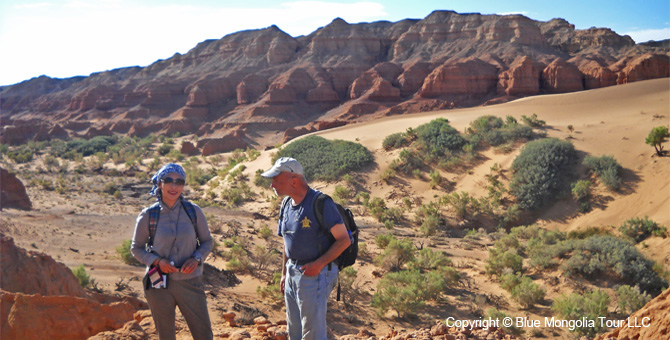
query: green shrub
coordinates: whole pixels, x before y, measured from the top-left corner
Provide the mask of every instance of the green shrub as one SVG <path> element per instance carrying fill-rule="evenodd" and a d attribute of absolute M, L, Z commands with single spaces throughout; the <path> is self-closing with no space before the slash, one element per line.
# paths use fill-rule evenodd
<path fill-rule="evenodd" d="M 670 137 L 670 134 L 668 128 L 664 126 L 657 126 L 652 129 L 649 134 L 645 139 L 645 143 L 654 147 L 657 153 L 657 155 L 662 156 L 663 154 L 663 144 L 666 138 Z"/>
<path fill-rule="evenodd" d="M 653 235 L 663 237 L 667 234 L 667 228 L 661 225 L 645 216 L 644 219 L 638 217 L 627 220 L 619 227 L 619 230 L 623 235 L 632 239 L 637 243 L 638 243 Z"/>
<path fill-rule="evenodd" d="M 426 301 L 437 299 L 442 291 L 443 291 L 455 282 L 449 279 L 452 275 L 446 274 L 441 271 L 422 272 L 418 270 L 403 270 L 398 272 L 389 273 L 383 277 L 377 287 L 377 291 L 373 296 L 371 305 L 377 309 L 379 315 L 383 315 L 390 310 L 394 310 L 400 318 L 413 314 L 424 306 Z"/>
<path fill-rule="evenodd" d="M 388 151 L 404 147 L 409 145 L 410 141 L 408 137 L 405 133 L 395 133 L 390 135 L 389 135 L 383 140 L 382 145 L 384 150 Z"/>
<path fill-rule="evenodd" d="M 417 252 L 413 260 L 410 264 L 411 269 L 418 269 L 423 271 L 430 270 L 435 270 L 444 267 L 448 267 L 452 265 L 452 263 L 444 252 L 439 251 L 435 251 L 429 248 L 424 248 Z"/>
<path fill-rule="evenodd" d="M 375 238 L 375 244 L 376 244 L 378 248 L 383 249 L 381 250 L 386 249 L 386 248 L 391 241 L 392 240 L 396 239 L 396 237 L 389 233 L 385 233 L 387 234 L 378 234 Z"/>
<path fill-rule="evenodd" d="M 580 202 L 588 200 L 591 194 L 591 187 L 592 183 L 587 180 L 580 180 L 572 184 L 572 194 L 575 199 Z"/>
<path fill-rule="evenodd" d="M 580 275 L 587 277 L 600 277 L 604 275 L 612 275 L 620 281 L 629 284 L 638 284 L 641 289 L 655 296 L 668 286 L 668 283 L 653 270 L 654 263 L 643 256 L 632 243 L 610 236 L 604 236 L 596 235 L 583 240 L 574 240 L 571 245 L 572 249 L 572 256 L 563 262 L 562 267 L 567 276 Z"/>
<path fill-rule="evenodd" d="M 522 275 L 518 283 L 509 290 L 511 294 L 513 300 L 519 303 L 525 309 L 533 307 L 534 305 L 543 301 L 546 293 L 545 289 L 532 281 L 530 277 Z"/>
<path fill-rule="evenodd" d="M 430 182 L 429 184 L 432 189 L 434 189 L 441 186 L 444 178 L 441 175 L 439 171 L 435 170 L 431 170 L 430 175 Z"/>
<path fill-rule="evenodd" d="M 262 169 L 258 169 L 255 174 L 254 180 L 254 184 L 258 187 L 267 189 L 270 188 L 272 182 L 272 178 L 270 178 L 262 177 L 261 174 L 265 171 Z"/>
<path fill-rule="evenodd" d="M 130 265 L 142 265 L 132 254 L 130 250 L 131 246 L 132 240 L 128 239 L 123 241 L 122 241 L 121 245 L 116 248 L 116 252 L 119 256 L 123 263 Z"/>
<path fill-rule="evenodd" d="M 460 150 L 465 143 L 465 139 L 460 135 L 458 131 L 449 125 L 449 121 L 444 118 L 438 118 L 428 123 L 420 126 L 416 128 L 417 140 L 423 149 L 434 156 L 441 156 L 445 155 L 445 150 L 455 151 Z"/>
<path fill-rule="evenodd" d="M 505 270 L 511 270 L 511 272 L 522 272 L 523 268 L 523 258 L 514 249 L 504 250 L 499 247 L 489 248 L 489 258 L 486 267 L 486 272 L 490 275 L 502 275 Z"/>
<path fill-rule="evenodd" d="M 465 191 L 459 192 L 453 192 L 442 197 L 441 201 L 447 204 L 453 208 L 459 218 L 463 219 L 467 217 L 471 213 L 472 207 L 473 198 Z"/>
<path fill-rule="evenodd" d="M 605 155 L 600 157 L 590 156 L 586 156 L 584 159 L 583 164 L 589 172 L 597 176 L 602 183 L 610 190 L 617 190 L 620 188 L 622 181 L 621 175 L 622 167 L 613 156 Z"/>
<path fill-rule="evenodd" d="M 547 123 L 543 120 L 538 119 L 537 113 L 533 113 L 530 117 L 523 115 L 521 117 L 522 121 L 527 125 L 534 128 L 540 128 L 545 126 Z"/>
<path fill-rule="evenodd" d="M 618 287 L 616 294 L 617 294 L 618 306 L 622 313 L 629 315 L 642 308 L 645 304 L 651 300 L 651 296 L 645 292 L 645 293 L 640 292 L 639 286 L 632 287 L 628 285 L 623 285 Z"/>
<path fill-rule="evenodd" d="M 493 320 L 502 320 L 506 318 L 513 319 L 512 317 L 505 313 L 499 310 L 492 308 L 487 310 L 486 318 Z M 501 321 L 501 327 L 506 333 L 511 334 L 518 336 L 523 335 L 524 330 L 518 327 L 513 324 L 509 327 L 503 326 Z"/>
<path fill-rule="evenodd" d="M 80 285 L 85 288 L 89 286 L 90 282 L 90 275 L 87 274 L 84 266 L 83 264 L 78 267 L 75 268 L 72 272 L 77 279 Z"/>
<path fill-rule="evenodd" d="M 348 173 L 358 170 L 365 166 L 372 164 L 373 160 L 372 153 L 360 144 L 341 140 L 333 140 L 331 141 L 319 136 L 309 136 L 307 137 L 294 141 L 278 152 L 280 157 L 292 157 L 298 160 L 305 170 L 305 176 L 308 181 L 314 179 L 319 180 L 333 181 Z"/>
<path fill-rule="evenodd" d="M 23 163 L 27 163 L 33 160 L 34 155 L 33 151 L 28 148 L 23 147 L 16 150 L 7 151 L 7 157 L 13 161 L 18 164 Z"/>
<path fill-rule="evenodd" d="M 385 269 L 395 271 L 400 270 L 407 263 L 413 260 L 416 249 L 410 239 L 403 239 L 399 240 L 394 237 L 389 242 L 382 253 L 374 260 L 377 264 Z"/>
<path fill-rule="evenodd" d="M 346 187 L 339 185 L 338 184 L 335 188 L 333 195 L 333 199 L 338 202 L 347 202 L 350 197 L 351 193 L 350 189 Z"/>
<path fill-rule="evenodd" d="M 528 210 L 537 210 L 549 202 L 553 202 L 561 190 L 565 188 L 570 171 L 577 156 L 573 144 L 553 138 L 529 142 L 522 150 L 520 154 L 514 161 L 511 168 L 513 173 L 510 185 L 510 190 L 517 198 L 520 208 Z"/>
<path fill-rule="evenodd" d="M 358 290 L 354 285 L 357 280 L 357 271 L 352 267 L 345 267 L 339 274 L 338 279 L 338 283 L 341 288 L 341 299 L 346 307 L 344 308 L 349 308 L 354 302 L 358 294 Z"/>
<path fill-rule="evenodd" d="M 440 220 L 438 216 L 434 215 L 429 215 L 424 219 L 422 224 L 421 225 L 420 230 L 424 236 L 431 236 L 435 234 L 439 226 L 439 222 Z"/>
<path fill-rule="evenodd" d="M 552 305 L 551 310 L 565 320 L 580 320 L 584 318 L 595 321 L 592 328 L 587 323 L 582 327 L 576 327 L 570 331 L 575 332 L 581 335 L 593 336 L 604 329 L 601 325 L 598 318 L 607 316 L 610 299 L 605 291 L 595 290 L 584 294 L 574 293 L 567 296 L 563 295 L 555 299 Z"/>

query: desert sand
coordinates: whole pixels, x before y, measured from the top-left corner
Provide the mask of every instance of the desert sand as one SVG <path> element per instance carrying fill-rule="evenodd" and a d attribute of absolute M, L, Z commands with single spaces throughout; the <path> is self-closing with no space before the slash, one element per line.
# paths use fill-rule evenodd
<path fill-rule="evenodd" d="M 535 96 L 497 105 L 393 116 L 315 133 L 326 138 L 357 141 L 373 152 L 376 165 L 358 175 L 373 197 L 385 197 L 390 205 L 400 204 L 403 197 L 415 197 L 427 203 L 445 191 L 430 189 L 427 182 L 408 177 L 395 184 L 386 184 L 379 179 L 381 173 L 397 155 L 397 151 L 387 152 L 381 146 L 383 139 L 390 134 L 421 125 L 439 117 L 447 118 L 452 126 L 462 132 L 476 118 L 485 115 L 504 117 L 536 114 L 547 123 L 546 136 L 571 141 L 578 151 L 597 156 L 610 154 L 624 167 L 624 187 L 618 192 L 609 192 L 601 185 L 596 186 L 595 194 L 599 203 L 589 213 L 579 214 L 572 200 L 561 200 L 540 215 L 536 223 L 545 228 L 568 231 L 597 226 L 614 229 L 630 217 L 647 217 L 670 228 L 670 157 L 660 157 L 643 141 L 653 127 L 670 124 L 670 80 L 665 78 L 567 94 Z M 134 294 L 142 298 L 139 281 L 145 268 L 122 264 L 114 249 L 132 236 L 135 218 L 142 207 L 150 204 L 145 193 L 149 190 L 148 179 L 132 179 L 135 184 L 124 188 L 122 200 L 107 195 L 73 190 L 63 195 L 31 185 L 27 190 L 34 206 L 32 211 L 2 210 L 0 231 L 14 238 L 17 246 L 46 253 L 69 267 L 83 265 L 102 290 L 119 294 Z M 380 337 L 391 329 L 413 329 L 430 326 L 446 317 L 471 318 L 472 298 L 478 294 L 510 298 L 495 280 L 483 274 L 491 240 L 485 237 L 468 244 L 461 238 L 430 239 L 416 234 L 416 228 L 396 228 L 394 233 L 447 252 L 458 270 L 465 275 L 467 284 L 447 295 L 441 304 L 431 304 L 415 319 L 398 319 L 390 314 L 380 319 L 369 304 L 378 280 L 372 259 L 377 251 L 374 246 L 374 236 L 385 231 L 381 225 L 352 203 L 362 235 L 371 255 L 362 257 L 354 267 L 358 272 L 358 285 L 363 293 L 352 310 L 347 310 L 333 298 L 329 313 L 329 325 L 334 336 L 357 333 L 360 328 L 366 328 Z M 255 200 L 236 208 L 206 207 L 205 212 L 210 218 L 210 226 L 220 244 L 235 231 L 250 242 L 280 249 L 282 240 L 262 241 L 256 232 L 263 224 L 274 230 L 276 223 L 276 200 L 269 204 L 271 192 L 265 188 L 257 188 L 251 184 L 258 195 Z M 236 303 L 257 309 L 275 321 L 283 319 L 283 304 L 263 300 L 256 293 L 256 287 L 267 283 L 268 277 L 237 274 L 243 283 L 231 288 L 217 289 L 209 296 L 210 310 L 216 333 L 221 334 L 228 328 L 220 316 L 223 311 L 231 311 Z M 443 174 L 454 185 L 453 190 L 466 191 L 475 196 L 485 196 L 483 177 L 496 162 L 507 170 L 520 150 L 520 146 L 508 154 L 497 154 L 491 150 L 483 152 L 486 159 L 467 172 Z M 651 237 L 639 250 L 670 269 L 670 238 Z M 512 315 L 526 315 L 533 320 L 548 315 L 550 302 L 527 311 L 510 302 L 503 310 Z M 245 163 L 245 172 L 252 180 L 257 169 L 268 169 L 273 150 L 267 150 L 255 160 Z M 558 284 L 547 291 L 547 301 L 574 289 L 568 284 Z M 546 338 L 569 338 L 572 334 L 560 329 L 543 331 Z M 314 182 L 311 186 L 330 194 L 337 183 Z M 225 261 L 219 256 L 211 256 L 206 262 L 220 268 L 225 268 Z M 130 289 L 115 293 L 116 284 L 122 279 L 130 283 Z M 179 339 L 190 339 L 186 328 L 179 332 Z M 98 186 L 99 177 L 82 180 Z M 131 197 L 132 192 L 141 192 L 140 197 Z M 574 126 L 574 133 L 568 130 L 568 125 Z M 560 276 L 558 271 L 549 275 Z"/>

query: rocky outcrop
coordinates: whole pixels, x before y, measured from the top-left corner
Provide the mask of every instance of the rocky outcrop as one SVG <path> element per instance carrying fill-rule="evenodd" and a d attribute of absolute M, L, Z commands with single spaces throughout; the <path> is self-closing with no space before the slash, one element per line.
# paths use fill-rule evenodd
<path fill-rule="evenodd" d="M 11 237 L 0 234 L 1 267 L 0 288 L 0 338 L 5 339 L 85 339 L 99 332 L 114 330 L 124 326 L 138 310 L 147 308 L 146 303 L 131 297 L 122 298 L 100 294 L 92 294 L 82 288 L 72 272 L 64 265 L 56 262 L 50 256 L 16 247 Z M 35 326 L 38 319 L 40 326 Z"/>
<path fill-rule="evenodd" d="M 642 308 L 628 317 L 621 326 L 609 332 L 600 335 L 595 338 L 597 340 L 613 340 L 636 339 L 667 339 L 670 332 L 670 289 L 667 289 L 650 301 Z"/>
<path fill-rule="evenodd" d="M 0 201 L 0 211 L 4 208 L 15 208 L 25 210 L 29 210 L 32 208 L 32 204 L 24 186 L 22 182 L 17 178 L 15 174 L 11 173 L 5 169 L 0 168 L 0 190 L 1 194 Z M 6 257 L 3 256 L 3 262 Z M 4 248 L 0 249 L 4 252 Z M 4 280 L 1 276 L 0 280 Z M 6 287 L 3 284 L 2 287 Z"/>
<path fill-rule="evenodd" d="M 202 150 L 202 155 L 204 156 L 232 151 L 236 149 L 245 149 L 250 146 L 245 140 L 245 135 L 243 131 L 238 129 L 230 132 L 225 135 L 220 137 L 200 139 L 197 144 L 198 149 Z"/>
<path fill-rule="evenodd" d="M 630 37 L 619 35 L 607 28 L 580 30 L 561 18 L 542 23 L 520 15 L 459 14 L 452 11 L 435 11 L 423 19 L 353 24 L 338 18 L 309 35 L 293 38 L 275 26 L 230 34 L 221 39 L 204 41 L 184 55 L 178 54 L 145 67 L 124 68 L 75 78 L 59 80 L 41 77 L 8 87 L 0 87 L 0 117 L 3 121 L 2 143 L 19 144 L 27 141 L 118 133 L 142 137 L 152 133 L 196 133 L 203 139 L 212 141 L 211 152 L 231 149 L 218 140 L 231 129 L 243 126 L 247 133 L 242 138 L 246 144 L 263 148 L 278 143 L 281 135 L 271 132 L 294 128 L 290 135 L 314 121 L 346 120 L 350 122 L 368 120 L 389 113 L 398 114 L 443 107 L 458 107 L 502 102 L 511 98 L 548 93 L 561 93 L 668 76 L 668 44 L 635 44 Z"/>
<path fill-rule="evenodd" d="M 464 95 L 471 96 L 484 96 L 496 88 L 498 77 L 498 71 L 496 67 L 487 63 L 480 59 L 475 58 L 466 61 L 442 65 L 438 67 L 430 74 L 426 78 L 423 85 L 418 94 L 424 98 L 434 98 L 442 96 Z"/>
<path fill-rule="evenodd" d="M 557 58 L 542 71 L 542 76 L 541 76 L 543 87 L 548 93 L 565 93 L 569 92 L 580 91 L 584 89 L 582 75 L 578 68 L 574 65 L 568 63 L 561 58 Z"/>
<path fill-rule="evenodd" d="M 529 56 L 518 57 L 512 64 L 509 69 L 500 73 L 498 83 L 498 92 L 513 96 L 527 96 L 539 94 L 541 89 L 541 82 L 540 82 L 542 71 L 545 67 L 540 63 L 535 61 Z"/>

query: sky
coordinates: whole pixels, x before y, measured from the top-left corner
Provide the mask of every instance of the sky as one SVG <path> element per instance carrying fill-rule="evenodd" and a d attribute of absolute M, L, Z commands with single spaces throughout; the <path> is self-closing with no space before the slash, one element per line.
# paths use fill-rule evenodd
<path fill-rule="evenodd" d="M 204 40 L 221 38 L 236 31 L 265 28 L 274 25 L 293 36 L 307 35 L 338 17 L 350 23 L 371 22 L 383 20 L 395 22 L 406 18 L 423 19 L 435 10 L 451 10 L 461 13 L 502 14 L 521 14 L 535 20 L 544 21 L 562 17 L 579 29 L 594 27 L 608 27 L 620 35 L 629 34 L 637 43 L 670 38 L 670 0 L 623 1 L 619 0 L 563 0 L 559 1 L 525 0 L 389 0 L 322 0 L 318 1 L 256 0 L 237 1 L 211 0 L 1 0 L 0 5 L 0 85 L 9 85 L 43 75 L 55 78 L 65 78 L 131 66 L 147 66 L 160 59 L 166 59 L 177 53 L 184 54 Z"/>

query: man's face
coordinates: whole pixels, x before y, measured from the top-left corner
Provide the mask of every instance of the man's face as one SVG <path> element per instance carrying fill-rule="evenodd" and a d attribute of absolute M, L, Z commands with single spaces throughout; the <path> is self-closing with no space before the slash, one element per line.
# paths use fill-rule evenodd
<path fill-rule="evenodd" d="M 278 196 L 282 196 L 290 194 L 291 183 L 293 178 L 292 174 L 285 172 L 283 172 L 278 175 L 272 178 L 272 182 L 271 187 L 275 192 Z"/>

